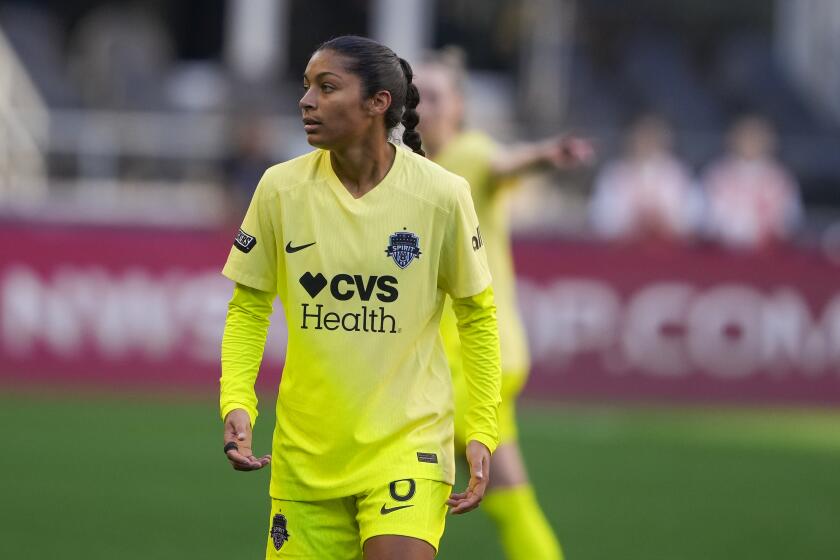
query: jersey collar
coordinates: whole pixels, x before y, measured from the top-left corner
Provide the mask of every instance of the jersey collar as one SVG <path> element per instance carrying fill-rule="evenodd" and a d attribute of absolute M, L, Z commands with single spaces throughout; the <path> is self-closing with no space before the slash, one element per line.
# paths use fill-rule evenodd
<path fill-rule="evenodd" d="M 386 193 L 394 182 L 402 167 L 405 156 L 403 149 L 389 142 L 395 149 L 395 158 L 391 167 L 381 181 L 371 190 L 359 198 L 355 198 L 340 181 L 335 172 L 331 163 L 329 151 L 324 150 L 322 155 L 321 162 L 323 176 L 326 177 L 328 185 L 338 198 L 347 204 L 356 206 L 374 203 Z"/>

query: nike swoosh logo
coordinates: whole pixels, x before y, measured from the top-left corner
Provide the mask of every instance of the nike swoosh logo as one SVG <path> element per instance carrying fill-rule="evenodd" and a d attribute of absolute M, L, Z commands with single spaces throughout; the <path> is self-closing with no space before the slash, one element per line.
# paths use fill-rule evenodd
<path fill-rule="evenodd" d="M 315 244 L 317 242 L 314 242 L 307 244 L 294 247 L 291 244 L 291 242 L 288 242 L 285 248 L 286 252 L 289 253 L 294 253 L 309 247 Z"/>
<path fill-rule="evenodd" d="M 412 505 L 408 505 L 398 506 L 391 508 L 386 508 L 385 504 L 384 503 L 380 511 L 381 514 L 384 515 L 391 513 L 398 510 L 406 508 L 413 507 L 413 503 Z"/>

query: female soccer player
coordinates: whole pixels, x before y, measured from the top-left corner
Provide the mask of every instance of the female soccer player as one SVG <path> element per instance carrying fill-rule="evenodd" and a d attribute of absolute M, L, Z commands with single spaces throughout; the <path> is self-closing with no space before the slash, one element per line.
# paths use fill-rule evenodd
<path fill-rule="evenodd" d="M 431 58 L 417 71 L 417 82 L 422 101 L 418 107 L 423 144 L 432 159 L 447 169 L 467 179 L 482 228 L 474 244 L 486 248 L 498 307 L 502 368 L 502 402 L 499 412 L 500 444 L 492 459 L 493 475 L 483 508 L 495 521 L 507 558 L 519 560 L 552 560 L 563 558 L 560 546 L 538 503 L 529 482 L 517 442 L 515 400 L 527 377 L 529 360 L 525 336 L 516 303 L 506 203 L 513 176 L 541 164 L 547 164 L 562 168 L 588 160 L 591 156 L 591 147 L 583 140 L 559 138 L 501 148 L 483 133 L 464 131 L 463 67 L 456 54 L 444 52 Z M 462 363 L 467 366 L 465 350 L 459 337 L 454 314 L 448 307 L 442 321 L 442 332 L 453 373 L 456 405 L 456 441 L 462 446 L 466 436 L 469 380 L 461 375 Z"/>
<path fill-rule="evenodd" d="M 257 470 L 271 463 L 271 517 L 266 558 L 357 559 L 432 559 L 442 535 L 447 504 L 456 515 L 477 507 L 489 479 L 490 456 L 498 442 L 497 421 L 501 378 L 495 308 L 484 248 L 475 246 L 478 224 L 467 182 L 423 158 L 415 109 L 419 100 L 410 65 L 381 44 L 351 35 L 324 43 L 311 57 L 304 75 L 304 94 L 299 103 L 305 132 L 314 152 L 268 169 L 259 183 L 223 272 L 236 283 L 228 314 L 222 346 L 221 408 L 226 453 L 235 470 Z M 289 332 L 288 352 L 279 390 L 272 454 L 255 457 L 250 433 L 257 414 L 255 384 L 274 296 L 281 298 Z M 452 381 L 438 331 L 445 293 L 451 297 L 463 343 L 468 400 L 465 423 L 471 478 L 466 492 L 450 494 L 454 478 Z M 405 126 L 403 141 L 414 153 L 388 142 L 389 132 L 400 122 Z"/>

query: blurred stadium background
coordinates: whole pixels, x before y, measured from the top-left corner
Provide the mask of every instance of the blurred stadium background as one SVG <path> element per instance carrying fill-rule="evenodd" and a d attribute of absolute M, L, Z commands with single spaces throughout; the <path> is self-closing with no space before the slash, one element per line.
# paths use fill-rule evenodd
<path fill-rule="evenodd" d="M 577 172 L 529 175 L 510 200 L 521 298 L 535 364 L 522 409 L 522 443 L 543 504 L 571 559 L 840 558 L 840 156 L 840 3 L 835 0 L 644 0 L 208 0 L 200 1 L 0 0 L 0 412 L 8 442 L 0 464 L 0 549 L 3 558 L 260 558 L 265 531 L 267 476 L 234 474 L 222 458 L 215 395 L 219 344 L 230 285 L 218 274 L 249 196 L 264 167 L 307 151 L 296 110 L 301 71 L 317 43 L 341 33 L 366 34 L 383 41 L 412 62 L 429 49 L 457 44 L 468 56 L 468 122 L 507 142 L 572 131 L 595 141 L 598 165 Z M 440 558 L 502 558 L 487 519 L 474 515 L 451 520 Z M 256 437 L 268 448 L 274 395 L 284 354 L 284 327 L 277 315 L 260 381 L 263 397 Z"/>

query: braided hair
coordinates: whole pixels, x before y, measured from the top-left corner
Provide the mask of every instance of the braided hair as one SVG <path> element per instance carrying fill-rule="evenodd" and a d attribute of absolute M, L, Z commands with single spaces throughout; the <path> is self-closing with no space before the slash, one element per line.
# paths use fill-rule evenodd
<path fill-rule="evenodd" d="M 331 50 L 341 55 L 350 62 L 345 70 L 359 77 L 362 84 L 363 94 L 366 98 L 372 97 L 376 92 L 385 90 L 390 93 L 392 101 L 384 116 L 386 130 L 390 132 L 400 124 L 404 126 L 402 141 L 416 153 L 425 156 L 420 135 L 415 129 L 420 120 L 416 110 L 420 97 L 417 88 L 413 83 L 413 70 L 407 61 L 397 56 L 390 48 L 375 41 L 364 37 L 348 35 L 335 38 L 320 45 L 316 51 Z"/>
<path fill-rule="evenodd" d="M 425 156 L 425 152 L 421 149 L 421 136 L 415 129 L 418 124 L 420 119 L 416 109 L 420 99 L 419 91 L 413 83 L 413 71 L 406 59 L 398 58 L 406 79 L 407 85 L 407 90 L 405 100 L 405 109 L 401 118 L 401 122 L 404 127 L 404 132 L 402 137 L 403 143 L 410 147 L 413 151 L 421 155 Z"/>

